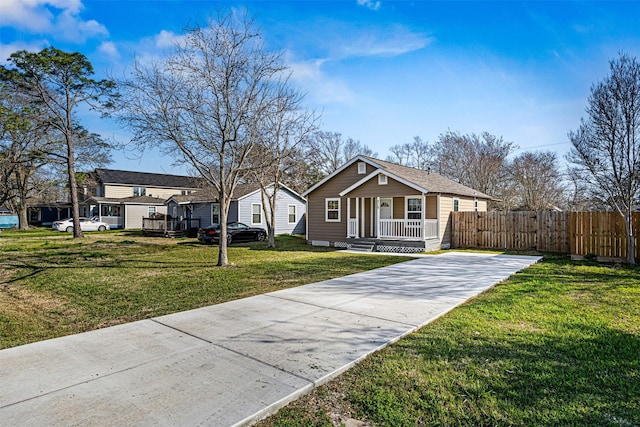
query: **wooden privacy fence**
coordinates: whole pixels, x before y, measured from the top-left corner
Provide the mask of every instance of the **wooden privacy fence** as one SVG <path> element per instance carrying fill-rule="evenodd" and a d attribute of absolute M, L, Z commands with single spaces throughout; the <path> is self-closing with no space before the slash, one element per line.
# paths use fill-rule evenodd
<path fill-rule="evenodd" d="M 556 212 L 543 211 L 539 212 L 451 212 L 452 248 L 476 248 L 522 250 L 534 249 L 538 251 L 564 253 L 583 256 L 588 255 L 610 258 L 627 258 L 627 244 L 624 220 L 619 214 L 612 212 Z M 634 236 L 640 233 L 640 213 L 633 213 Z M 635 253 L 636 260 L 640 257 L 639 240 L 636 236 Z"/>

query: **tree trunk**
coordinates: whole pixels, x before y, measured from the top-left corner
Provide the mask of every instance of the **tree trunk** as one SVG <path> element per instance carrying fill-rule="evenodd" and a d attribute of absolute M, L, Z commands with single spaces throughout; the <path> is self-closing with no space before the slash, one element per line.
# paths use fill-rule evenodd
<path fill-rule="evenodd" d="M 635 265 L 635 243 L 633 229 L 632 218 L 632 214 L 631 209 L 627 209 L 624 217 L 628 244 L 627 245 L 628 251 L 627 258 L 627 262 L 631 265 Z"/>
<path fill-rule="evenodd" d="M 18 212 L 19 216 L 19 229 L 21 230 L 25 230 L 29 229 L 28 216 L 28 211 L 27 204 L 23 202 L 20 205 Z"/>
<path fill-rule="evenodd" d="M 268 237 L 268 248 L 274 249 L 276 248 L 275 241 L 275 200 L 277 193 L 276 185 L 274 185 L 274 191 L 271 196 L 267 193 L 267 189 L 264 187 L 261 188 L 262 206 L 269 206 L 269 210 L 268 215 L 265 208 L 263 210 L 265 214 L 265 218 L 267 227 Z"/>
<path fill-rule="evenodd" d="M 77 191 L 77 184 L 75 174 L 75 158 L 73 140 L 71 127 L 69 126 L 66 137 L 67 149 L 67 163 L 69 179 L 69 190 L 71 198 L 72 208 L 73 230 L 73 238 L 83 238 L 84 236 L 80 226 L 79 201 Z"/>
<path fill-rule="evenodd" d="M 227 189 L 225 183 L 225 157 L 224 153 L 220 153 L 219 160 L 220 160 L 219 173 L 220 180 L 219 181 L 219 193 L 218 197 L 220 205 L 220 228 L 219 251 L 218 262 L 217 266 L 228 266 L 227 239 L 227 231 L 226 227 L 229 207 L 229 202 L 227 199 Z"/>

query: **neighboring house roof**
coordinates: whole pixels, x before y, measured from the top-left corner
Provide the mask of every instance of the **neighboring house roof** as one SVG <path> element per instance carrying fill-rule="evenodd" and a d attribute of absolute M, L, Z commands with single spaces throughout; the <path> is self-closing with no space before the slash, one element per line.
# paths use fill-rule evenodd
<path fill-rule="evenodd" d="M 427 193 L 438 193 L 473 197 L 484 199 L 493 200 L 493 197 L 485 194 L 435 173 L 411 167 L 401 165 L 365 156 L 357 156 L 302 194 L 305 196 L 312 192 L 330 179 L 357 161 L 363 161 L 378 169 L 346 189 L 340 195 L 344 195 L 368 181 L 372 178 L 380 174 L 386 175 L 419 191 Z"/>
<path fill-rule="evenodd" d="M 208 203 L 218 201 L 218 195 L 217 191 L 212 187 L 193 192 L 187 195 L 172 195 L 165 203 L 173 201 L 179 204 Z M 256 183 L 249 184 L 241 184 L 237 186 L 234 192 L 234 196 L 232 200 L 240 200 L 260 191 L 260 186 Z M 302 201 L 305 199 L 296 192 L 283 184 L 279 186 L 287 190 Z"/>
<path fill-rule="evenodd" d="M 103 184 L 108 184 L 142 186 L 162 187 L 171 188 L 198 188 L 203 186 L 203 182 L 202 178 L 186 176 L 139 172 L 96 168 L 95 173 L 97 180 Z"/>
<path fill-rule="evenodd" d="M 131 196 L 133 197 L 119 198 L 91 197 L 87 199 L 84 203 L 91 201 L 98 203 L 123 204 L 128 205 L 138 204 L 139 205 L 163 205 L 165 200 L 157 197 L 147 196 Z"/>

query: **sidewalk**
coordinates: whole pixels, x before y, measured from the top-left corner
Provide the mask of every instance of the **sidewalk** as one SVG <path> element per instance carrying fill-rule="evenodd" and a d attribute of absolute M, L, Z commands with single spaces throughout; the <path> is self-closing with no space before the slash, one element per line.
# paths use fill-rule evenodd
<path fill-rule="evenodd" d="M 538 261 L 540 257 L 513 256 L 464 253 L 448 253 L 443 255 L 423 257 L 376 270 L 198 309 L 8 349 L 0 351 L 0 425 L 182 425 L 242 425 L 259 419 L 344 371 L 361 359 L 438 317 L 518 271 Z"/>

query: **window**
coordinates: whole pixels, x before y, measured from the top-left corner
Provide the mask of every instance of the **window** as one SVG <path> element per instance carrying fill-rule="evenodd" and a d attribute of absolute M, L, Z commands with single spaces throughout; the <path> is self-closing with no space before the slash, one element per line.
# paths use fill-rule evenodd
<path fill-rule="evenodd" d="M 380 174 L 378 176 L 378 184 L 381 185 L 386 185 L 388 182 L 388 178 L 386 175 Z"/>
<path fill-rule="evenodd" d="M 181 195 L 188 195 L 192 193 L 192 191 L 190 190 L 181 190 Z"/>
<path fill-rule="evenodd" d="M 251 207 L 251 223 L 254 224 L 261 224 L 262 222 L 262 205 L 260 204 L 252 204 Z"/>
<path fill-rule="evenodd" d="M 325 201 L 325 218 L 326 222 L 340 222 L 340 198 L 326 198 Z"/>
<path fill-rule="evenodd" d="M 358 162 L 358 174 L 366 174 L 366 163 L 364 162 Z"/>
<path fill-rule="evenodd" d="M 149 206 L 148 208 L 148 212 L 149 216 L 150 216 L 156 213 L 156 207 L 154 206 Z"/>
<path fill-rule="evenodd" d="M 220 222 L 220 205 L 217 203 L 215 203 L 211 205 L 211 223 L 214 224 L 219 224 Z"/>
<path fill-rule="evenodd" d="M 422 219 L 422 198 L 412 198 L 406 198 L 407 208 L 407 219 Z"/>
<path fill-rule="evenodd" d="M 144 187 L 133 187 L 133 196 L 145 196 L 146 194 L 146 188 Z"/>
<path fill-rule="evenodd" d="M 453 210 L 454 212 L 458 212 L 459 210 L 459 199 L 455 198 L 453 200 Z"/>
<path fill-rule="evenodd" d="M 120 206 L 112 205 L 102 205 L 101 208 L 101 215 L 104 216 L 118 217 L 120 216 L 121 208 Z"/>
<path fill-rule="evenodd" d="M 478 200 L 474 200 L 474 209 L 477 213 L 478 209 Z"/>
<path fill-rule="evenodd" d="M 295 224 L 296 222 L 296 205 L 288 205 L 288 223 L 291 224 Z"/>

